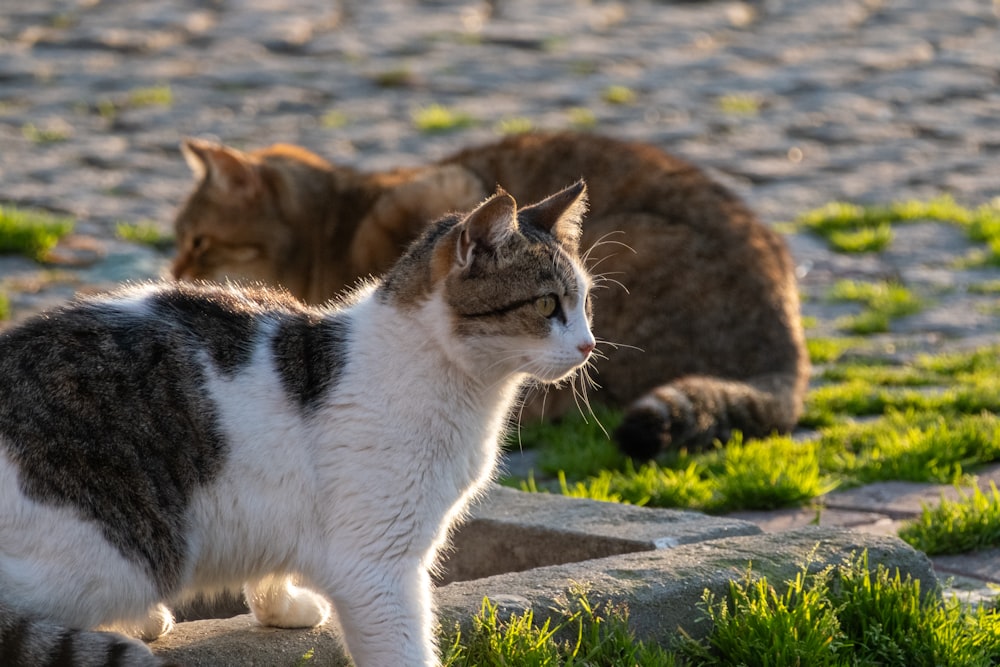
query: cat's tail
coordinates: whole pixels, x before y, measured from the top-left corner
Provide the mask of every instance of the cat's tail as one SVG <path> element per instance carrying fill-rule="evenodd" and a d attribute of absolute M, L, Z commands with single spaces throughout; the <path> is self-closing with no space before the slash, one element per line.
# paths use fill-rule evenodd
<path fill-rule="evenodd" d="M 736 430 L 749 438 L 764 437 L 774 433 L 787 433 L 794 427 L 800 414 L 805 385 L 800 374 L 771 374 L 747 380 L 736 380 L 706 376 L 686 376 L 654 389 L 628 406 L 622 423 L 615 432 L 615 439 L 623 453 L 637 460 L 651 459 L 664 450 L 677 448 L 702 449 L 710 446 L 717 440 L 725 444 Z"/>
<path fill-rule="evenodd" d="M 108 632 L 73 630 L 51 621 L 24 618 L 0 603 L 0 665 L 7 667 L 167 667 L 167 663 L 157 657 L 140 641 L 117 634 Z"/>

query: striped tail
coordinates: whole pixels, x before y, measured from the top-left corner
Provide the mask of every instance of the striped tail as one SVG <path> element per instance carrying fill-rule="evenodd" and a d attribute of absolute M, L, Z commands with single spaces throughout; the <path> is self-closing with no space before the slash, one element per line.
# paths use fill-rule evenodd
<path fill-rule="evenodd" d="M 798 375 L 775 374 L 743 381 L 703 376 L 688 376 L 656 388 L 634 402 L 627 409 L 622 423 L 615 433 L 615 439 L 623 453 L 637 460 L 647 460 L 668 449 L 703 449 L 712 445 L 716 440 L 725 443 L 737 429 L 747 438 L 764 437 L 776 432 L 787 433 L 793 428 L 801 412 L 804 383 Z"/>
<path fill-rule="evenodd" d="M 7 667 L 167 667 L 165 662 L 155 657 L 142 642 L 117 634 L 106 632 L 72 630 L 50 621 L 29 619 L 17 616 L 14 612 L 0 605 L 0 665 Z"/>

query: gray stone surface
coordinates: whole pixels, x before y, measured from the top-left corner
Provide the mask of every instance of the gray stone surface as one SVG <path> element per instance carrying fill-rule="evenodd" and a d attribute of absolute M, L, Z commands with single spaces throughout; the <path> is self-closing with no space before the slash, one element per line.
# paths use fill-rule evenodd
<path fill-rule="evenodd" d="M 459 529 L 453 540 L 453 553 L 444 564 L 443 582 L 461 581 L 544 566 L 576 562 L 631 552 L 670 548 L 684 544 L 731 536 L 755 534 L 761 531 L 755 524 L 733 518 L 710 517 L 699 513 L 647 508 L 570 498 L 559 495 L 527 493 L 495 485 L 487 497 L 474 508 L 469 521 Z"/>
<path fill-rule="evenodd" d="M 816 528 L 771 535 L 739 536 L 603 558 L 581 564 L 557 565 L 447 585 L 435 590 L 441 622 L 447 628 L 457 623 L 467 628 L 473 616 L 480 610 L 485 595 L 504 613 L 519 613 L 531 607 L 539 622 L 566 603 L 573 590 L 585 590 L 594 605 L 607 601 L 628 606 L 632 628 L 640 638 L 669 643 L 682 627 L 690 636 L 701 637 L 709 630 L 707 624 L 695 622 L 705 589 L 724 596 L 729 581 L 744 577 L 749 563 L 756 576 L 764 576 L 779 589 L 807 563 L 815 571 L 867 548 L 872 568 L 881 563 L 921 581 L 921 590 L 933 590 L 936 580 L 927 558 L 896 538 Z M 308 631 L 260 629 L 248 615 L 217 621 L 197 621 L 180 625 L 175 631 L 150 645 L 157 654 L 192 667 L 238 665 L 292 665 L 310 649 L 314 657 L 308 664 L 345 665 L 336 624 Z"/>
<path fill-rule="evenodd" d="M 972 492 L 971 488 L 952 485 L 941 485 L 900 481 L 890 481 L 870 484 L 842 491 L 836 491 L 826 495 L 823 499 L 824 506 L 841 510 L 872 511 L 894 518 L 911 518 L 919 515 L 923 507 L 936 505 L 943 496 L 952 501 Z M 1000 484 L 1000 465 L 994 464 L 976 472 L 975 484 L 988 494 L 991 483 Z"/>

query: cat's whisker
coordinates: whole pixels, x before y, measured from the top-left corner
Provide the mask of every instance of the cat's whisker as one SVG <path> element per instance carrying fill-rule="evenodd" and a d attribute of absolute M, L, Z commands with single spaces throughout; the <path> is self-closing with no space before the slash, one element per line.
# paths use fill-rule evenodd
<path fill-rule="evenodd" d="M 606 261 L 617 256 L 619 253 L 610 253 L 591 263 L 587 267 L 588 273 L 589 271 L 593 277 L 596 268 Z"/>
<path fill-rule="evenodd" d="M 631 246 L 621 241 L 610 239 L 607 237 L 620 234 L 625 234 L 624 230 L 614 230 L 599 237 L 582 255 L 582 260 L 585 265 L 589 262 L 591 255 L 596 248 L 608 245 L 615 245 L 626 249 L 635 254 L 637 253 Z M 594 268 L 588 265 L 588 270 Z"/>
<path fill-rule="evenodd" d="M 629 289 L 623 283 L 616 279 L 609 277 L 612 275 L 617 275 L 622 272 L 610 272 L 608 273 L 600 274 L 594 278 L 596 285 L 604 288 L 608 287 L 608 283 L 615 285 L 622 289 L 626 294 L 630 294 Z"/>
<path fill-rule="evenodd" d="M 645 350 L 636 346 L 631 345 L 623 343 L 618 343 L 605 339 L 597 339 L 597 345 L 607 345 L 612 348 L 616 350 L 621 349 L 629 349 L 634 350 L 640 352 L 645 352 Z"/>

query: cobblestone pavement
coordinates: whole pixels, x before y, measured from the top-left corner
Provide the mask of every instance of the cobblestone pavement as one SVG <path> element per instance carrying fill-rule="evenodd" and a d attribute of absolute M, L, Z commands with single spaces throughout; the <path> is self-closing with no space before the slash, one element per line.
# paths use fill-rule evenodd
<path fill-rule="evenodd" d="M 1000 4 L 995 0 L 762 0 L 755 3 L 538 0 L 499 0 L 493 17 L 472 1 L 306 0 L 5 0 L 0 11 L 0 202 L 67 213 L 77 219 L 77 234 L 62 247 L 58 272 L 19 258 L 0 258 L 0 274 L 11 296 L 15 318 L 81 288 L 159 274 L 168 259 L 163 254 L 114 239 L 115 223 L 151 221 L 166 231 L 176 206 L 191 184 L 177 147 L 182 136 L 203 136 L 252 149 L 278 140 L 302 144 L 333 160 L 367 169 L 417 163 L 497 136 L 499 128 L 525 122 L 546 130 L 590 124 L 596 131 L 648 141 L 704 165 L 740 192 L 768 222 L 777 223 L 832 200 L 878 203 L 948 194 L 973 207 L 1000 197 Z M 877 256 L 844 256 L 802 232 L 788 237 L 800 270 L 806 314 L 816 317 L 819 336 L 832 332 L 838 311 L 819 298 L 839 277 L 894 278 L 932 299 L 931 307 L 894 325 L 878 344 L 903 351 L 998 342 L 1000 301 L 967 290 L 973 283 L 1000 279 L 1000 269 L 955 269 L 955 262 L 974 246 L 952 225 L 929 223 L 900 228 L 890 250 Z M 865 511 L 841 523 L 878 531 L 920 507 L 897 508 L 879 486 L 839 506 L 843 512 Z M 412 114 L 436 103 L 463 115 L 467 123 L 455 131 L 428 133 L 416 129 Z M 965 565 L 950 560 L 942 569 L 1000 583 L 996 553 Z M 758 518 L 768 529 L 806 520 L 795 512 Z M 890 485 L 893 493 L 928 493 Z"/>

